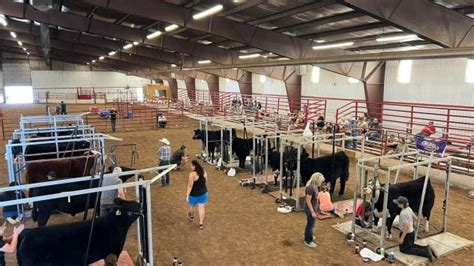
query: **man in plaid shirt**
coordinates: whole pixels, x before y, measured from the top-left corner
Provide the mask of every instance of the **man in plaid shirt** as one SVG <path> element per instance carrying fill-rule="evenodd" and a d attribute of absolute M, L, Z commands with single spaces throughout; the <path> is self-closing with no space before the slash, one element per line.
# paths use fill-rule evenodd
<path fill-rule="evenodd" d="M 170 164 L 171 151 L 169 139 L 168 141 L 165 137 L 159 141 L 163 144 L 162 145 L 158 151 L 159 160 L 160 160 L 159 166 L 165 166 Z M 161 178 L 162 183 L 162 187 L 168 186 L 170 181 L 170 177 L 169 173 L 167 173 Z M 162 171 L 161 169 L 160 172 Z"/>

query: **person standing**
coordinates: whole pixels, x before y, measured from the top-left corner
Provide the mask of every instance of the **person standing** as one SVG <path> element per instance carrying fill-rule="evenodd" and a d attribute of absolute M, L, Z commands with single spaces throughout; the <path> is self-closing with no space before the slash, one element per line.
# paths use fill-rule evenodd
<path fill-rule="evenodd" d="M 318 247 L 314 241 L 313 236 L 315 221 L 317 214 L 316 212 L 318 207 L 318 188 L 325 180 L 324 176 L 320 173 L 314 173 L 311 177 L 306 184 L 305 191 L 305 200 L 304 209 L 307 219 L 307 223 L 305 228 L 304 239 L 304 244 L 309 247 L 313 248 Z"/>
<path fill-rule="evenodd" d="M 169 140 L 165 138 L 161 138 L 163 139 L 159 140 L 162 144 L 158 151 L 159 160 L 160 160 L 159 166 L 165 166 L 170 164 L 171 155 L 171 151 L 170 144 Z M 161 178 L 162 183 L 162 187 L 169 186 L 170 180 L 170 175 L 171 174 L 167 173 Z M 158 171 L 161 173 L 163 170 Z"/>
<path fill-rule="evenodd" d="M 60 108 L 60 114 L 62 115 L 66 115 L 67 113 L 66 103 L 63 102 L 65 101 L 61 101 Z"/>
<path fill-rule="evenodd" d="M 125 194 L 123 188 L 119 188 L 117 189 L 103 191 L 101 195 L 100 202 L 100 216 L 105 216 L 113 211 L 114 205 L 114 200 L 117 198 L 125 199 Z M 119 177 L 123 170 L 119 167 L 115 167 L 112 173 L 112 177 L 104 178 L 102 182 L 102 187 L 106 187 L 109 186 L 122 184 L 122 180 Z"/>
<path fill-rule="evenodd" d="M 114 108 L 113 107 L 110 111 L 110 118 L 112 130 L 114 133 L 116 130 L 116 124 L 117 114 L 117 110 Z"/>
<path fill-rule="evenodd" d="M 422 246 L 415 244 L 414 221 L 416 221 L 417 217 L 409 206 L 408 198 L 400 196 L 392 201 L 399 206 L 401 210 L 399 217 L 399 227 L 400 231 L 399 244 L 399 248 L 400 252 L 407 254 L 425 257 L 429 259 L 431 263 L 435 260 L 436 256 L 430 246 Z"/>
<path fill-rule="evenodd" d="M 190 221 L 194 221 L 194 208 L 197 205 L 199 216 L 199 223 L 198 227 L 200 230 L 205 229 L 203 225 L 205 214 L 205 205 L 208 200 L 208 192 L 206 184 L 207 182 L 207 174 L 197 160 L 193 160 L 191 163 L 192 171 L 189 175 L 187 187 L 186 197 L 186 201 L 189 205 L 188 218 Z"/>

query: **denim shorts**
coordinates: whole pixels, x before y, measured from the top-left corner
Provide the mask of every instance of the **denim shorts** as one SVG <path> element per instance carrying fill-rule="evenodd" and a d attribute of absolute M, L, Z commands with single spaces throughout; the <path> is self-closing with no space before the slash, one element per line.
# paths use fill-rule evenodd
<path fill-rule="evenodd" d="M 198 196 L 189 196 L 189 204 L 193 206 L 196 206 L 198 204 L 206 204 L 208 200 L 208 194 L 207 192 L 202 195 Z"/>

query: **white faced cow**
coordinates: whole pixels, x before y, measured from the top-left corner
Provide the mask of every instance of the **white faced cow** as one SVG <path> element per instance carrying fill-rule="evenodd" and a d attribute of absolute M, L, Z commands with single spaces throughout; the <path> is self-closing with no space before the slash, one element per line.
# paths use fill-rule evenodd
<path fill-rule="evenodd" d="M 406 182 L 395 184 L 390 184 L 389 187 L 387 209 L 388 211 L 386 223 L 388 238 L 392 239 L 391 230 L 393 222 L 396 216 L 400 214 L 401 209 L 392 201 L 400 196 L 406 197 L 409 201 L 409 205 L 417 215 L 419 209 L 424 183 L 426 177 L 420 177 L 418 179 Z M 374 209 L 376 218 L 383 218 L 383 205 L 384 195 L 381 190 L 386 186 L 380 184 L 378 180 L 369 182 L 369 186 L 364 190 L 366 194 L 374 196 L 373 202 L 375 202 Z M 428 180 L 422 211 L 422 215 L 425 220 L 425 231 L 429 232 L 429 221 L 435 198 L 435 193 L 430 181 Z M 373 182 L 375 182 L 375 192 L 372 194 Z"/>

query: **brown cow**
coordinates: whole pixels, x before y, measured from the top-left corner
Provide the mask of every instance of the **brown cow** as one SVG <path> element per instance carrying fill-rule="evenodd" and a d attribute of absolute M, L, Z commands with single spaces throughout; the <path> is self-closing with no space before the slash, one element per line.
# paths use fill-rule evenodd
<path fill-rule="evenodd" d="M 72 177 L 79 177 L 91 175 L 90 171 L 94 164 L 95 156 L 93 155 L 86 155 L 88 156 L 54 159 L 50 159 L 31 161 L 27 162 L 26 168 L 27 170 L 26 179 L 27 183 L 35 183 L 47 181 L 47 175 L 49 171 L 55 171 L 57 178 Z"/>

